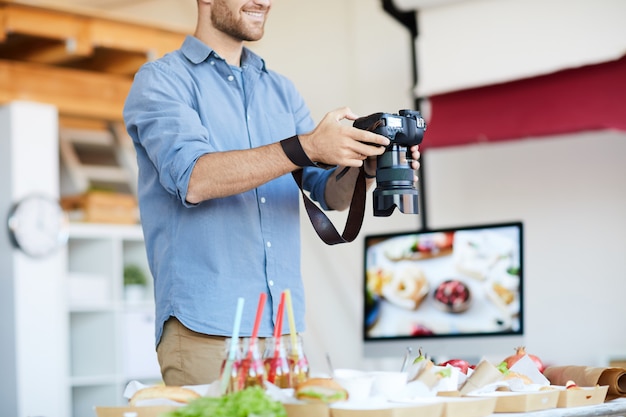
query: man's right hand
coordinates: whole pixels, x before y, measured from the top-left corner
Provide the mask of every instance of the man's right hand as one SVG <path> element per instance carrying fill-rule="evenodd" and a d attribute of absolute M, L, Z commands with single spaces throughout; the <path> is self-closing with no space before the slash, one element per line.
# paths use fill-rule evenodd
<path fill-rule="evenodd" d="M 299 135 L 301 144 L 308 157 L 313 161 L 333 165 L 352 167 L 360 167 L 366 158 L 382 154 L 391 141 L 387 137 L 371 132 L 342 124 L 341 121 L 345 119 L 353 121 L 359 117 L 351 111 L 347 106 L 327 113 L 314 130 L 307 134 Z"/>

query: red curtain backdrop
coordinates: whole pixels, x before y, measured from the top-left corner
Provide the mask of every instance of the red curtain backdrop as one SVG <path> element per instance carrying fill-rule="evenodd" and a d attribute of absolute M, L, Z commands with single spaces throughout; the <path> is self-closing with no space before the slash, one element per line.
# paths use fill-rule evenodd
<path fill-rule="evenodd" d="M 547 75 L 500 84 L 431 96 L 431 116 L 421 148 L 452 146 L 483 142 L 491 142 L 583 131 L 609 129 L 626 130 L 626 55 L 618 60 L 556 72 Z"/>

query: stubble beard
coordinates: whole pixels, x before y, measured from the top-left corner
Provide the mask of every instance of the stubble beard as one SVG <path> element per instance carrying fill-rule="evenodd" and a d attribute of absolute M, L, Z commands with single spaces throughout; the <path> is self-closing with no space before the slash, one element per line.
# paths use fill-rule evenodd
<path fill-rule="evenodd" d="M 244 41 L 257 41 L 261 39 L 264 33 L 264 23 L 254 24 L 246 24 L 241 18 L 234 14 L 222 0 L 214 0 L 212 7 L 211 20 L 214 27 L 232 37 Z"/>

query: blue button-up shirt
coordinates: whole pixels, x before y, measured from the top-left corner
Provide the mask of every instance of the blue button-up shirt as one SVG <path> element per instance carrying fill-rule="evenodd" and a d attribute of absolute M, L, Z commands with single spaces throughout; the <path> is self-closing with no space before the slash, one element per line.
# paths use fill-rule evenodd
<path fill-rule="evenodd" d="M 244 193 L 210 200 L 194 205 L 186 202 L 187 187 L 194 164 L 202 154 L 259 147 L 294 135 L 311 131 L 314 127 L 309 110 L 291 82 L 284 77 L 266 68 L 263 60 L 248 49 L 243 50 L 240 76 L 213 50 L 196 38 L 188 36 L 180 49 L 142 67 L 136 75 L 124 109 L 125 123 L 136 148 L 139 171 L 138 196 L 149 264 L 154 278 L 156 309 L 156 342 L 160 340 L 163 323 L 171 316 L 175 316 L 188 328 L 205 334 L 229 336 L 232 332 L 238 296 L 246 298 L 240 332 L 242 336 L 251 334 L 260 292 L 266 292 L 268 297 L 259 331 L 261 337 L 271 336 L 282 290 L 290 289 L 298 332 L 304 330 L 304 296 L 300 270 L 299 191 L 291 175 L 285 175 Z M 315 168 L 305 168 L 305 188 L 325 209 L 324 191 L 329 172 Z M 260 165 L 265 162 L 250 160 L 250 164 Z"/>

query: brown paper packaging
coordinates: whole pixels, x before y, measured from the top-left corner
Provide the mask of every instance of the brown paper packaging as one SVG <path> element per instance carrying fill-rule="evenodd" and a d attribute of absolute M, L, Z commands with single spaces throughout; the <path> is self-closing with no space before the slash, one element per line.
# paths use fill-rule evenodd
<path fill-rule="evenodd" d="M 608 386 L 608 390 L 606 398 L 607 401 L 620 397 L 626 397 L 626 369 L 622 368 L 611 368 L 580 366 L 555 366 L 547 368 L 544 372 L 544 376 L 549 380 L 552 385 L 565 385 L 569 380 L 574 381 L 577 385 L 582 387 L 587 386 L 604 385 Z"/>
<path fill-rule="evenodd" d="M 460 389 L 460 394 L 464 395 L 497 381 L 502 378 L 502 374 L 496 366 L 485 360 L 482 360 L 476 367 L 473 372 Z"/>

